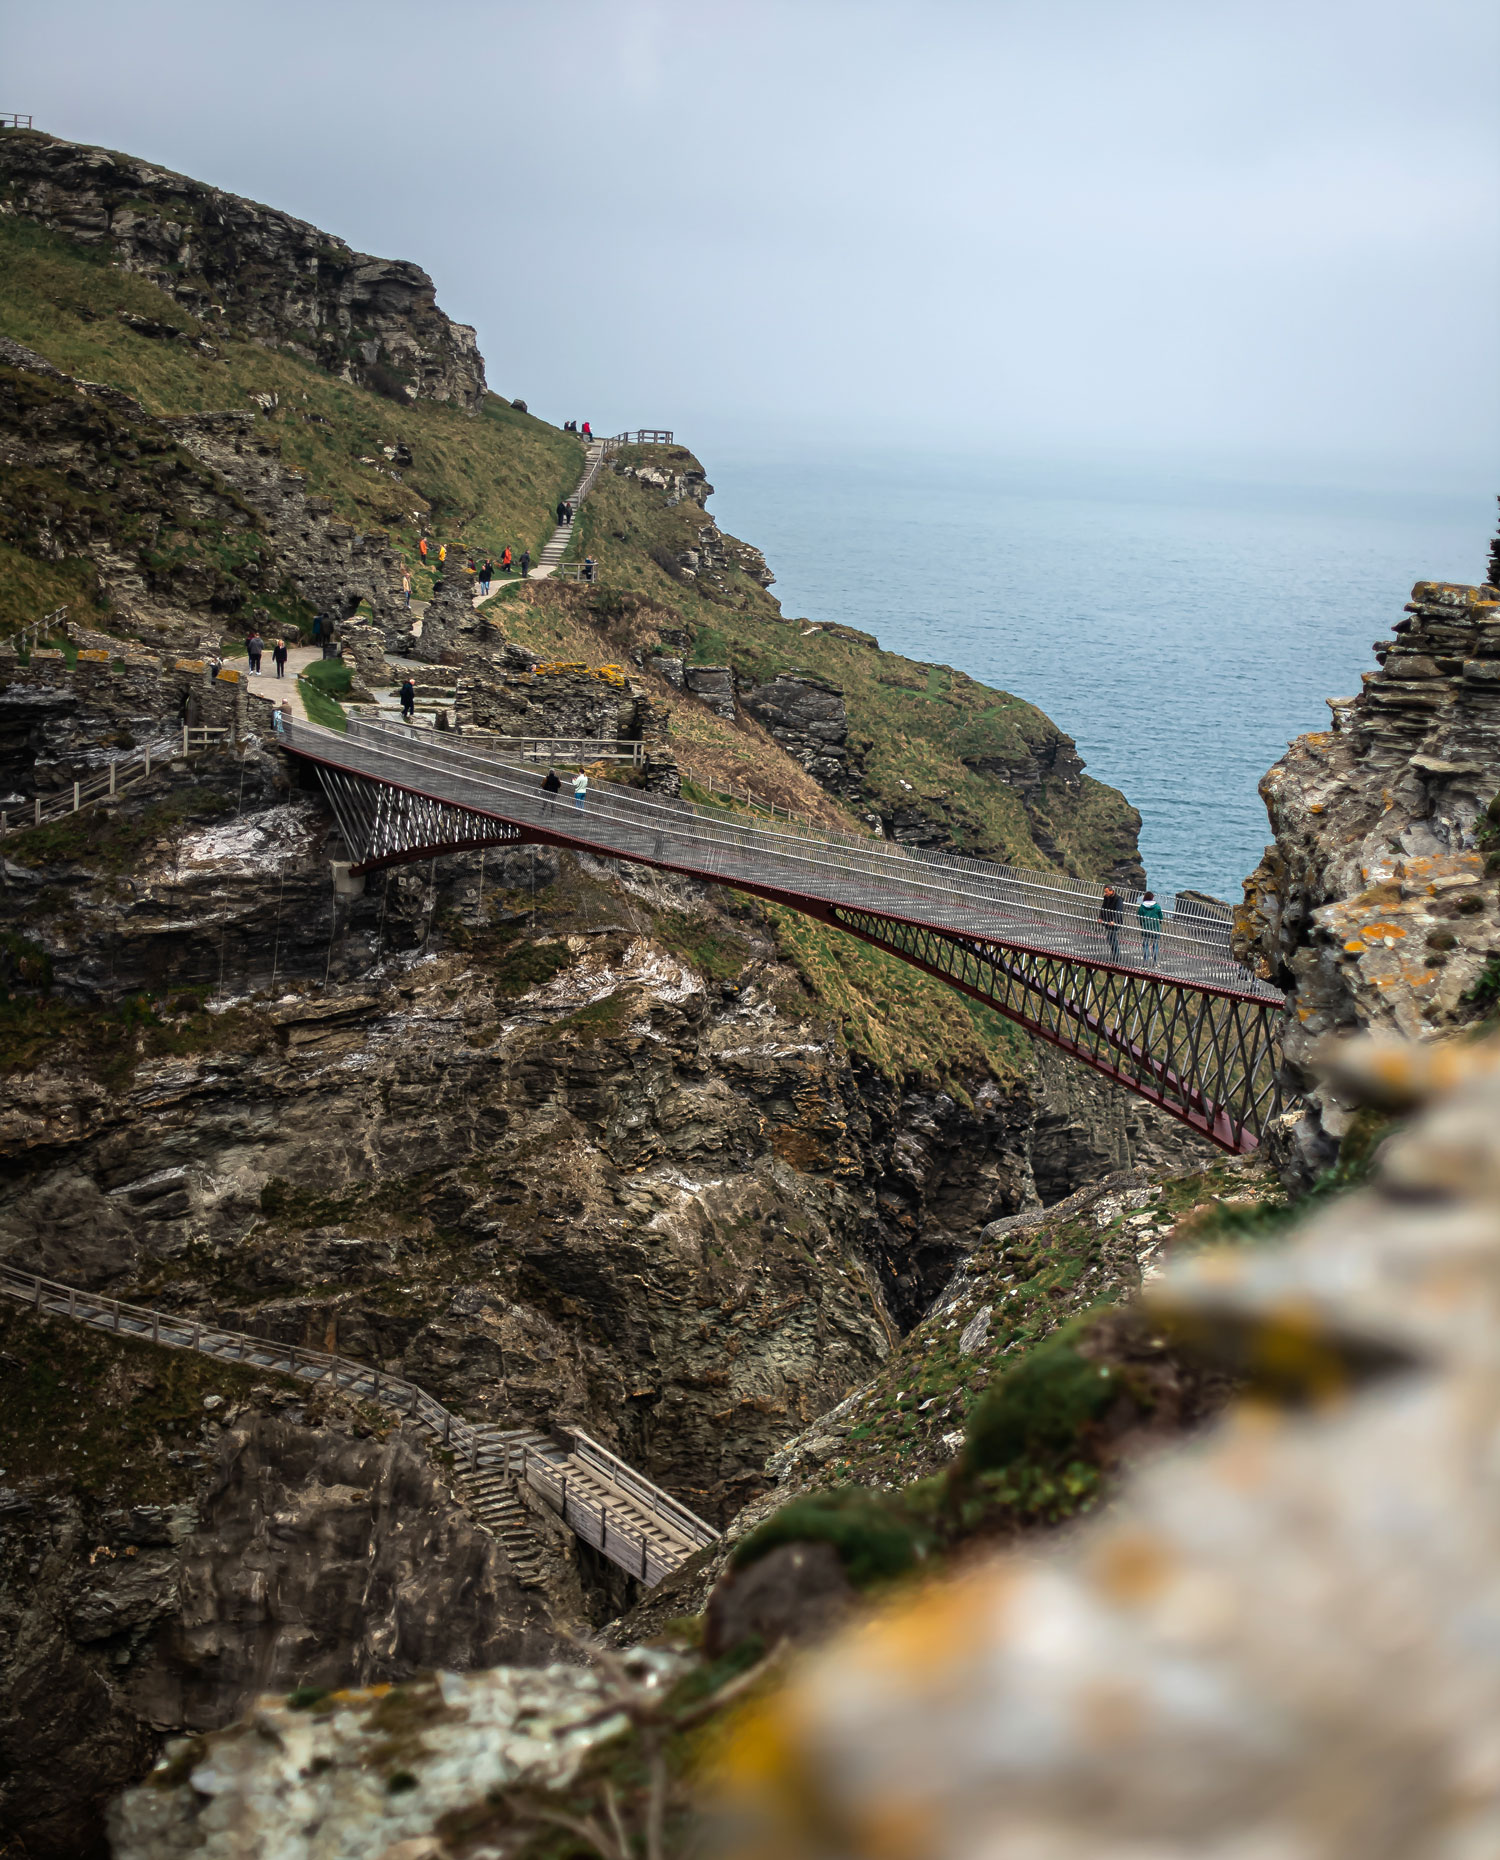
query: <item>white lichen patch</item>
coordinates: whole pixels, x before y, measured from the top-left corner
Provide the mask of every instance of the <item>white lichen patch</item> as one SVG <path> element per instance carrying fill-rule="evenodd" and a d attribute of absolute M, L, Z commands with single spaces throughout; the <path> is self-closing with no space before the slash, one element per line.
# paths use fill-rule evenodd
<path fill-rule="evenodd" d="M 557 1666 L 541 1669 L 507 1668 L 467 1675 L 444 1673 L 398 1688 L 386 1686 L 330 1694 L 302 1709 L 269 1699 L 229 1730 L 170 1745 L 152 1778 L 117 1802 L 111 1814 L 112 1850 L 119 1860 L 164 1860 L 191 1855 L 197 1860 L 376 1860 L 401 1843 L 428 1838 L 442 1816 L 483 1806 L 489 1792 L 518 1786 L 565 1788 L 587 1754 L 625 1729 L 623 1714 L 607 1711 L 608 1684 L 591 1670 Z M 636 1682 L 667 1684 L 675 1670 L 669 1655 L 638 1656 Z"/>
<path fill-rule="evenodd" d="M 194 830 L 183 838 L 179 866 L 198 871 L 207 869 L 250 870 L 258 874 L 287 870 L 307 854 L 314 830 L 314 819 L 307 808 L 291 805 L 267 809 L 237 820 L 221 822 Z"/>

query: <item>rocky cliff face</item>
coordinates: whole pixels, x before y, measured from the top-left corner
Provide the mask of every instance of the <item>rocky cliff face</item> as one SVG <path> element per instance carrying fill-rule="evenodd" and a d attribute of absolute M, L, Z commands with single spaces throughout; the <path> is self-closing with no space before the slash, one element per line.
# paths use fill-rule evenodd
<path fill-rule="evenodd" d="M 1332 1161 L 1352 1113 L 1315 1075 L 1309 1057 L 1326 1034 L 1363 1027 L 1419 1038 L 1457 1027 L 1482 1012 L 1500 942 L 1500 909 L 1490 849 L 1497 834 L 1485 811 L 1500 786 L 1500 592 L 1493 587 L 1419 583 L 1391 638 L 1376 644 L 1380 670 L 1365 674 L 1359 697 L 1331 700 L 1333 729 L 1299 738 L 1261 784 L 1276 841 L 1247 883 L 1235 937 L 1242 956 L 1289 991 L 1286 1066 L 1306 1102 L 1289 1116 L 1279 1137 L 1287 1168 L 1305 1180 Z"/>
<path fill-rule="evenodd" d="M 101 1851 L 100 1820 L 107 1796 L 146 1768 L 166 1731 L 203 1731 L 232 1722 L 262 1691 L 402 1681 L 421 1669 L 553 1658 L 561 1647 L 553 1622 L 579 1620 L 579 1597 L 566 1546 L 558 1543 L 548 1592 L 522 1587 L 501 1546 L 455 1503 L 437 1466 L 375 1410 L 178 1352 L 167 1352 L 28 1314 L 7 1302 L 0 1312 L 4 1476 L 0 1478 L 0 1826 L 31 1856 L 72 1860 Z"/>
<path fill-rule="evenodd" d="M 212 346 L 215 329 L 229 325 L 269 345 L 287 348 L 347 380 L 359 381 L 397 398 L 443 400 L 474 411 L 484 393 L 484 372 L 473 329 L 452 322 L 437 308 L 432 279 L 416 265 L 355 252 L 342 241 L 288 215 L 121 154 L 22 130 L 0 134 L 0 212 L 18 215 L 108 250 L 120 268 L 143 274 L 201 321 L 200 343 Z M 179 340 L 174 327 L 161 325 L 162 340 Z"/>
<path fill-rule="evenodd" d="M 310 494 L 303 476 L 283 465 L 277 446 L 257 432 L 254 414 L 234 412 L 155 419 L 126 393 L 69 378 L 30 350 L 0 338 L 0 461 L 8 477 L 0 533 L 11 546 L 46 560 L 87 560 L 96 576 L 98 603 L 113 610 L 115 628 L 149 640 L 186 646 L 238 624 L 293 630 L 317 608 L 346 612 L 363 597 L 381 614 L 393 614 L 395 558 L 385 538 L 333 521 L 330 502 Z"/>

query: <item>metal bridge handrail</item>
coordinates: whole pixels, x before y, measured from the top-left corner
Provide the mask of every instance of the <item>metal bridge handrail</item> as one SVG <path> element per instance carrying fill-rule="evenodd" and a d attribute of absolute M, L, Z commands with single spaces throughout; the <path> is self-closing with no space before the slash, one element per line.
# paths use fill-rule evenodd
<path fill-rule="evenodd" d="M 730 880 L 736 873 L 723 862 L 747 859 L 775 862 L 756 881 L 795 890 L 799 884 L 833 903 L 894 908 L 902 893 L 925 922 L 935 907 L 949 929 L 1039 947 L 1037 935 L 1066 944 L 1058 953 L 1170 973 L 1161 956 L 1190 965 L 1194 973 L 1178 978 L 1259 1000 L 1279 1000 L 1279 995 L 1232 960 L 1226 919 L 1218 936 L 1200 934 L 1201 917 L 1166 918 L 1159 932 L 1146 931 L 1155 944 L 1154 960 L 1127 958 L 1119 938 L 1142 939 L 1140 928 L 1124 920 L 1131 896 L 1120 895 L 1122 921 L 1112 929 L 1077 904 L 1099 905 L 1101 890 L 1039 874 L 842 835 L 744 825 L 690 803 L 597 785 L 590 790 L 589 817 L 582 831 L 569 835 L 586 843 L 608 827 L 661 845 L 608 845 L 604 848 Z M 532 773 L 491 754 L 424 737 L 420 746 L 402 736 L 400 750 L 375 745 L 389 726 L 366 724 L 373 739 L 366 747 L 330 731 L 305 744 L 305 750 L 335 765 L 355 766 L 362 748 L 377 761 L 360 772 L 401 782 L 378 759 L 388 756 L 410 767 L 414 792 L 430 793 L 443 783 L 458 784 L 465 792 L 435 796 L 451 803 L 557 830 L 561 821 L 546 809 Z M 1033 934 L 1021 940 L 1007 924 L 955 921 L 954 906 L 1003 918 L 1024 912 Z M 665 835 L 699 849 L 696 865 L 665 856 Z M 877 878 L 882 888 L 878 894 L 863 888 L 830 882 Z M 317 727 L 298 725 L 297 737 Z"/>
<path fill-rule="evenodd" d="M 1097 906 L 1102 902 L 1102 885 L 1061 873 L 1043 872 L 887 841 L 875 835 L 862 835 L 812 822 L 789 812 L 784 826 L 779 820 L 771 829 L 727 819 L 722 813 L 689 801 L 653 795 L 642 802 L 677 815 L 689 815 L 761 837 L 768 831 L 778 835 L 787 834 L 825 846 L 848 848 L 854 856 L 906 861 L 957 875 L 972 882 L 1014 882 L 1065 897 L 1085 897 Z M 1115 888 L 1124 908 L 1139 903 L 1142 893 Z M 364 718 L 359 722 L 373 729 L 401 729 L 385 720 Z M 463 754 L 463 741 L 443 743 L 443 753 L 454 758 Z M 1174 916 L 1175 900 L 1164 893 L 1163 917 Z M 1196 941 L 1214 944 L 1220 939 L 1197 936 Z M 1230 919 L 1223 919 L 1226 938 Z M 1197 910 L 1188 913 L 1197 919 Z"/>
<path fill-rule="evenodd" d="M 962 899 L 1001 911 L 1023 905 L 1033 917 L 1053 920 L 1053 931 L 1110 948 L 1108 933 L 1095 920 L 1041 901 L 1052 888 L 1002 871 L 998 885 L 994 868 L 977 861 L 917 857 L 911 849 L 882 846 L 878 852 L 867 841 L 858 841 L 840 858 L 812 858 L 812 852 L 839 852 L 813 836 L 805 835 L 776 850 L 776 856 L 801 868 L 805 879 L 809 867 L 847 875 L 851 871 L 876 876 L 932 899 Z M 743 827 L 686 803 L 632 795 L 628 813 L 622 810 L 616 797 L 601 788 L 594 790 L 593 819 L 639 831 L 637 816 L 646 811 L 671 812 L 672 818 L 661 829 L 712 848 L 709 875 L 728 876 L 714 861 L 721 850 L 764 853 L 772 841 L 786 836 Z M 405 758 L 443 778 L 450 778 L 457 763 L 479 764 L 492 798 L 508 795 L 522 802 L 530 801 L 531 791 L 515 784 L 527 780 L 527 773 L 508 763 L 451 745 L 424 758 L 406 750 Z M 1230 959 L 1226 939 L 1208 939 L 1185 933 L 1175 923 L 1164 926 L 1158 937 L 1170 949 L 1178 946 L 1189 960 L 1208 961 L 1226 972 L 1213 980 L 1219 987 L 1242 979 L 1256 998 L 1276 998 Z M 486 812 L 484 796 L 466 795 L 457 802 Z M 689 817 L 700 830 L 684 836 L 684 823 Z M 892 859 L 909 862 L 897 873 L 888 862 Z M 1029 896 L 1015 896 L 1015 883 L 1022 884 Z M 933 866 L 949 868 L 941 873 L 927 870 Z"/>

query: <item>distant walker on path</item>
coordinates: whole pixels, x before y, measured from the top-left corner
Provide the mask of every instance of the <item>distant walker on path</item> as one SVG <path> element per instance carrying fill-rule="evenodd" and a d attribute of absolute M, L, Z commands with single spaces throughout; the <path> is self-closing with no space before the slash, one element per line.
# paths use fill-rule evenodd
<path fill-rule="evenodd" d="M 529 576 L 531 565 L 529 550 L 523 549 L 520 559 L 520 571 L 523 578 Z"/>
<path fill-rule="evenodd" d="M 546 805 L 551 807 L 556 805 L 555 798 L 561 790 L 561 783 L 555 769 L 549 767 L 542 783 L 542 791 L 547 798 Z"/>
<path fill-rule="evenodd" d="M 1143 962 L 1153 964 L 1158 960 L 1163 912 L 1152 891 L 1147 890 L 1139 903 L 1137 913 Z"/>
<path fill-rule="evenodd" d="M 403 718 L 409 723 L 414 720 L 415 698 L 415 688 L 410 677 L 406 677 L 400 688 L 400 702 Z"/>

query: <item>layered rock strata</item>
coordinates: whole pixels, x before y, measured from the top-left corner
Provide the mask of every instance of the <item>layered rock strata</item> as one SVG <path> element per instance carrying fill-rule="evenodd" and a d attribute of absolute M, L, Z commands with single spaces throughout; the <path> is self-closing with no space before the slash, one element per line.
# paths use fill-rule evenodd
<path fill-rule="evenodd" d="M 200 320 L 204 331 L 198 346 L 211 345 L 215 329 L 225 323 L 272 347 L 284 347 L 347 380 L 360 381 L 398 398 L 446 401 L 476 412 L 485 389 L 484 369 L 473 328 L 453 323 L 437 308 L 433 280 L 417 265 L 359 254 L 338 238 L 290 216 L 126 155 L 22 130 L 0 134 L 0 209 L 107 249 L 121 269 L 141 273 Z M 144 334 L 179 340 L 171 325 L 146 330 L 138 316 L 133 324 Z"/>
<path fill-rule="evenodd" d="M 1379 670 L 1364 674 L 1360 696 L 1330 700 L 1333 729 L 1299 738 L 1260 784 L 1276 840 L 1249 879 L 1236 927 L 1237 953 L 1289 992 L 1285 1053 L 1291 1084 L 1305 1095 L 1280 1132 L 1288 1169 L 1305 1179 L 1332 1161 L 1352 1115 L 1333 1089 L 1319 1082 L 1310 1060 L 1317 1043 L 1330 1033 L 1368 1027 L 1420 1038 L 1458 1025 L 1475 1013 L 1473 995 L 1500 947 L 1500 901 L 1487 857 L 1486 808 L 1500 786 L 1500 590 L 1419 582 L 1392 638 L 1376 645 Z"/>

